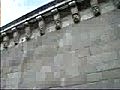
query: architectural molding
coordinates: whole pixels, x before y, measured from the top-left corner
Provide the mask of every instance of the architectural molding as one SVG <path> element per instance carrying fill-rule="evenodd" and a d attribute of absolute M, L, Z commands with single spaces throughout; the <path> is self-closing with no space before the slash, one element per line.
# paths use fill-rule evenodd
<path fill-rule="evenodd" d="M 54 25 L 56 30 L 58 30 L 65 26 L 61 24 L 66 23 L 66 21 L 64 23 L 64 20 L 62 20 L 68 16 L 71 16 L 72 13 L 72 18 L 74 23 L 77 23 L 83 20 L 85 20 L 87 19 L 86 15 L 81 15 L 83 14 L 79 15 L 85 10 L 81 11 L 82 9 L 80 5 L 83 5 L 84 8 L 85 5 L 82 4 L 84 4 L 85 1 L 83 0 L 65 0 L 63 1 L 58 3 L 51 6 L 51 7 L 43 9 L 42 11 L 37 11 L 29 17 L 26 16 L 27 18 L 24 17 L 24 19 L 20 21 L 18 21 L 14 24 L 11 24 L 11 26 L 8 25 L 7 27 L 1 30 L 1 35 L 0 37 L 2 42 L 5 40 L 3 40 L 6 35 L 8 35 L 9 38 L 14 40 L 15 45 L 19 42 L 20 44 L 19 39 L 24 38 L 24 33 L 25 35 L 25 37 L 27 41 L 30 40 L 31 37 L 33 32 L 31 32 L 35 29 L 38 29 L 41 36 L 45 34 L 46 30 L 46 28 L 50 28 L 50 29 L 54 27 Z M 91 5 L 91 7 L 89 6 L 88 9 L 92 9 L 91 10 L 94 15 L 95 16 L 88 16 L 90 17 L 99 16 L 102 12 L 102 10 L 100 10 L 101 6 L 99 8 L 99 4 L 102 3 L 98 0 L 90 0 L 89 4 Z M 68 25 L 72 24 L 71 21 L 72 20 L 68 20 L 67 22 L 71 22 L 66 25 Z M 53 24 L 51 24 L 54 20 L 54 24 L 53 26 L 49 26 Z M 114 4 L 115 1 L 116 0 L 112 0 Z M 66 11 L 67 9 L 67 13 L 63 13 Z M 33 37 L 31 38 L 34 38 L 34 34 Z M 85 18 L 85 19 L 82 18 L 86 17 Z M 51 31 L 53 30 L 48 30 Z M 8 34 L 5 33 L 10 33 Z M 13 35 L 12 37 L 10 36 Z M 120 0 L 117 0 L 119 1 L 120 1 Z M 117 4 L 119 4 L 118 2 Z M 21 36 L 23 37 L 20 37 Z"/>

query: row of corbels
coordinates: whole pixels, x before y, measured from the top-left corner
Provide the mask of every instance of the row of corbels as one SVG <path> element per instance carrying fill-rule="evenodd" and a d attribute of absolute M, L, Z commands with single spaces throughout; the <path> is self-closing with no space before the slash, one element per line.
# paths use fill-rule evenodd
<path fill-rule="evenodd" d="M 74 23 L 79 23 L 81 18 L 80 14 L 78 10 L 78 8 L 76 4 L 76 1 L 72 1 L 70 2 L 69 3 L 70 8 L 71 6 L 70 10 L 71 9 L 72 18 Z M 56 8 L 52 10 L 51 11 L 51 12 L 53 16 L 55 25 L 55 29 L 58 30 L 60 30 L 62 28 L 62 24 L 59 12 L 57 8 Z M 42 16 L 40 15 L 36 17 L 37 22 L 38 20 L 39 31 L 41 36 L 45 34 L 46 25 Z M 94 15 L 95 16 L 99 16 L 101 14 L 99 6 L 97 0 L 91 0 L 91 9 Z M 29 22 L 27 20 L 24 24 L 24 28 L 25 32 L 26 41 L 30 40 L 30 38 L 32 34 Z M 14 31 L 13 36 L 14 41 L 14 45 L 17 45 L 19 42 L 20 37 L 20 33 L 18 31 L 16 27 L 15 27 L 10 30 Z M 8 34 L 7 36 L 6 34 L 3 38 L 3 48 L 6 49 L 8 48 L 9 42 L 10 42 Z"/>

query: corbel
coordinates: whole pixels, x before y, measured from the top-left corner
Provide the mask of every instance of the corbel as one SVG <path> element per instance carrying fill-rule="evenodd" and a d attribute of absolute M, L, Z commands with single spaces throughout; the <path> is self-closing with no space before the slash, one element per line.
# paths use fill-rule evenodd
<path fill-rule="evenodd" d="M 98 4 L 98 0 L 92 0 L 90 1 L 91 7 L 91 9 L 95 17 L 96 15 L 96 17 L 100 15 L 101 15 L 101 13 L 100 8 Z"/>
<path fill-rule="evenodd" d="M 71 10 L 72 16 L 74 23 L 76 23 L 80 22 L 80 15 L 75 1 L 71 1 L 73 2 L 69 2 L 69 5 Z"/>
<path fill-rule="evenodd" d="M 14 45 L 17 45 L 19 42 L 20 35 L 19 32 L 18 32 L 16 27 L 12 28 L 13 33 Z"/>
<path fill-rule="evenodd" d="M 8 48 L 10 40 L 9 42 L 9 36 L 5 35 L 3 38 L 3 48 L 6 49 Z"/>
<path fill-rule="evenodd" d="M 36 19 L 38 22 L 39 31 L 41 36 L 45 34 L 46 26 L 44 20 L 41 15 L 40 15 L 36 17 Z"/>
<path fill-rule="evenodd" d="M 27 41 L 30 40 L 32 34 L 29 22 L 27 20 L 24 24 L 25 30 L 25 36 Z"/>
<path fill-rule="evenodd" d="M 51 11 L 51 12 L 53 16 L 54 21 L 56 30 L 58 30 L 62 28 L 62 24 L 61 20 L 60 15 L 57 8 L 56 8 L 52 10 Z"/>

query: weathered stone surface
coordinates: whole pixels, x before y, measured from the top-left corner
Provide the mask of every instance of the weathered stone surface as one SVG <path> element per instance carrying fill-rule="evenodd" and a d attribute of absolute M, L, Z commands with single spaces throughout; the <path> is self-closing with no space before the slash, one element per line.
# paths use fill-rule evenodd
<path fill-rule="evenodd" d="M 87 74 L 87 82 L 89 82 L 100 81 L 102 78 L 102 73 L 100 72 L 98 73 L 93 73 Z"/>
<path fill-rule="evenodd" d="M 64 88 L 76 88 L 119 88 L 120 84 L 119 80 L 120 76 L 120 69 L 119 71 L 120 65 L 120 50 L 119 44 L 120 46 L 119 33 L 119 11 L 112 11 L 114 12 L 104 14 L 99 17 L 95 18 L 85 21 L 83 21 L 79 24 L 73 24 L 72 19 L 69 14 L 68 18 L 60 19 L 64 22 L 62 23 L 65 24 L 62 29 L 57 31 L 54 29 L 52 29 L 56 26 L 52 23 L 47 26 L 46 27 L 46 34 L 42 36 L 35 34 L 30 38 L 32 39 L 27 42 L 21 42 L 17 46 L 10 48 L 7 50 L 2 51 L 1 56 L 2 62 L 1 60 L 2 72 L 2 78 L 5 78 L 6 86 L 4 84 L 4 79 L 2 87 L 11 88 L 45 88 L 61 86 L 62 87 L 67 86 Z M 38 31 L 35 32 L 38 33 Z M 33 36 L 36 35 L 38 36 Z M 80 84 L 82 85 L 77 85 Z"/>
<path fill-rule="evenodd" d="M 75 50 L 76 56 L 80 58 L 81 57 L 90 56 L 89 47 L 84 47 L 86 48 L 80 48 Z"/>
<path fill-rule="evenodd" d="M 120 88 L 120 79 L 114 79 L 114 88 Z"/>
<path fill-rule="evenodd" d="M 120 69 L 115 69 L 113 70 L 103 71 L 102 74 L 102 79 L 111 79 L 120 78 Z"/>
<path fill-rule="evenodd" d="M 65 86 L 70 85 L 78 84 L 82 84 L 86 83 L 87 77 L 86 79 L 86 74 L 85 73 L 81 73 L 77 76 L 65 78 Z"/>
<path fill-rule="evenodd" d="M 18 88 L 18 85 L 20 78 L 21 73 L 19 72 L 14 72 L 16 73 L 12 73 L 8 74 L 8 76 L 6 80 L 6 88 L 9 88 L 12 89 L 10 88 L 14 89 Z"/>
<path fill-rule="evenodd" d="M 99 64 L 96 66 L 96 70 L 99 71 L 108 70 L 118 68 L 120 68 L 120 60 L 114 60 L 104 63 Z"/>
<path fill-rule="evenodd" d="M 1 88 L 5 88 L 6 86 L 6 82 L 4 78 L 1 78 Z"/>
<path fill-rule="evenodd" d="M 114 51 L 116 48 L 116 50 L 120 49 L 119 44 L 120 46 L 120 40 L 115 40 L 113 41 L 108 43 L 104 45 L 99 46 L 101 45 L 97 46 L 99 45 L 94 45 L 90 47 L 90 51 L 92 55 L 100 54 L 101 53 Z"/>
<path fill-rule="evenodd" d="M 100 63 L 109 62 L 109 61 L 118 59 L 117 54 L 117 52 L 113 51 L 112 52 L 108 52 L 100 54 L 93 56 L 95 55 L 88 57 L 88 63 Z"/>
<path fill-rule="evenodd" d="M 95 72 L 97 71 L 97 67 L 96 69 L 97 65 L 98 64 L 91 64 L 87 63 L 85 70 L 86 73 L 90 73 Z"/>

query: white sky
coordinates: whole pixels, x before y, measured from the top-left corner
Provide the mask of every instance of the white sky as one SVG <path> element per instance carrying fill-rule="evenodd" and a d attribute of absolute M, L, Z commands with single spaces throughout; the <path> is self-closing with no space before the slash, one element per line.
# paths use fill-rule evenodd
<path fill-rule="evenodd" d="M 1 0 L 1 26 L 2 26 L 14 20 L 27 13 L 45 4 L 51 1 L 54 1 L 52 0 Z"/>

